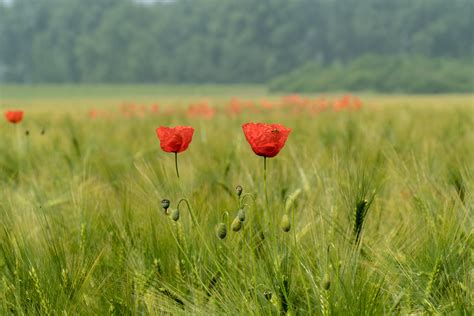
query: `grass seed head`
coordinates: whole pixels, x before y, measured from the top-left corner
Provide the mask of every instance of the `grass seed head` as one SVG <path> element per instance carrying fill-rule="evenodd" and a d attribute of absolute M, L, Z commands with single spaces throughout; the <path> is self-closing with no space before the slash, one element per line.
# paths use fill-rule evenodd
<path fill-rule="evenodd" d="M 354 212 L 354 225 L 353 230 L 355 237 L 355 243 L 358 244 L 360 239 L 360 237 L 367 212 L 368 208 L 368 199 L 364 199 L 357 202 L 356 205 Z"/>

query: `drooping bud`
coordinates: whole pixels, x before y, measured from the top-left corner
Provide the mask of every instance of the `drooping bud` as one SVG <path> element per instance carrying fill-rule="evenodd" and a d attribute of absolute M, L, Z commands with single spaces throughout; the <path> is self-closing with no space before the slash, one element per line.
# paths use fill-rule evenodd
<path fill-rule="evenodd" d="M 240 197 L 243 191 L 243 187 L 241 185 L 237 185 L 235 189 L 236 191 L 237 196 Z"/>
<path fill-rule="evenodd" d="M 264 293 L 263 293 L 266 300 L 271 301 L 272 297 L 272 292 L 269 290 L 265 290 Z"/>
<path fill-rule="evenodd" d="M 244 209 L 239 209 L 238 214 L 237 212 L 237 216 L 241 222 L 244 222 L 246 217 L 245 218 L 245 213 Z"/>
<path fill-rule="evenodd" d="M 242 223 L 237 215 L 233 221 L 231 225 L 232 230 L 236 232 L 240 231 L 242 227 Z"/>
<path fill-rule="evenodd" d="M 322 285 L 325 290 L 329 290 L 331 283 L 329 278 L 328 275 L 325 275 L 322 282 Z"/>
<path fill-rule="evenodd" d="M 281 229 L 285 232 L 289 232 L 291 228 L 291 224 L 289 218 L 287 214 L 284 214 L 281 220 L 280 225 Z"/>
<path fill-rule="evenodd" d="M 161 202 L 161 204 L 164 210 L 165 210 L 165 214 L 168 214 L 168 211 L 167 211 L 170 205 L 170 201 L 167 199 L 163 199 Z"/>
<path fill-rule="evenodd" d="M 224 239 L 226 237 L 227 233 L 227 228 L 225 224 L 223 223 L 219 223 L 216 228 L 216 232 L 217 236 L 221 239 Z"/>
<path fill-rule="evenodd" d="M 176 209 L 172 211 L 171 216 L 172 220 L 177 221 L 178 221 L 180 217 L 179 211 L 180 210 Z"/>

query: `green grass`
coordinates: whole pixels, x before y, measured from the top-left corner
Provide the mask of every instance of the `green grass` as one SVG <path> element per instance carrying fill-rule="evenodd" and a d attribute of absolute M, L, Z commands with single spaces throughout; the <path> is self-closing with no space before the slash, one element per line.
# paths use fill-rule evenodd
<path fill-rule="evenodd" d="M 28 112 L 20 126 L 1 122 L 0 163 L 0 314 L 199 314 L 306 314 L 317 315 L 444 314 L 469 315 L 473 308 L 473 213 L 474 109 L 471 96 L 361 96 L 366 105 L 359 111 L 322 112 L 314 116 L 270 112 L 230 117 L 220 114 L 209 120 L 188 117 L 179 114 L 137 117 L 114 116 L 92 120 L 87 115 L 87 108 L 93 104 L 101 105 L 105 97 L 111 103 L 122 98 L 112 90 L 76 90 L 76 104 L 88 105 L 73 111 L 67 102 L 68 93 L 51 87 L 37 93 L 40 97 L 28 104 L 29 90 L 14 89 L 2 96 L 3 110 L 13 102 L 20 108 L 24 99 Z M 269 210 L 264 205 L 262 158 L 253 154 L 242 133 L 241 125 L 248 121 L 279 122 L 293 129 L 285 147 L 277 157 L 268 160 Z M 197 130 L 188 150 L 179 155 L 181 179 L 176 179 L 173 156 L 161 151 L 154 129 L 161 125 L 193 125 Z M 277 98 L 257 89 L 250 93 L 231 89 L 225 94 L 214 91 L 207 95 L 219 108 L 227 97 L 235 95 L 244 99 Z M 238 184 L 244 187 L 245 222 L 238 233 L 230 228 L 240 208 L 234 187 Z M 180 218 L 176 223 L 163 212 L 160 200 L 170 198 L 173 211 L 180 199 L 187 198 L 191 207 L 180 204 Z M 192 99 L 195 94 L 184 92 L 162 97 L 167 100 Z M 222 222 L 227 226 L 227 237 L 221 241 L 215 228 Z M 291 222 L 290 232 L 284 232 L 280 226 L 285 213 Z M 53 106 L 48 103 L 56 94 L 66 104 Z M 129 97 L 140 95 L 149 88 L 130 89 Z"/>
<path fill-rule="evenodd" d="M 232 96 L 237 91 L 248 96 L 260 95 L 265 92 L 265 87 L 257 85 L 154 85 L 125 85 L 121 84 L 113 85 L 69 85 L 65 84 L 60 86 L 43 84 L 44 85 L 4 85 L 0 86 L 0 97 L 4 99 L 16 99 L 25 100 L 39 98 L 49 98 L 53 99 L 64 98 L 75 98 L 84 99 L 85 96 L 96 99 L 111 98 L 154 98 L 159 97 L 176 98 L 201 96 L 226 97 Z"/>

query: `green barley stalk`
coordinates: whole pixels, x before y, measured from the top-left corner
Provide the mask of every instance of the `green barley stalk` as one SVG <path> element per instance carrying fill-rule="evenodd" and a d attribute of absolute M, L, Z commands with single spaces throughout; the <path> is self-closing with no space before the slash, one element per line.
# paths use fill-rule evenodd
<path fill-rule="evenodd" d="M 41 286 L 38 276 L 34 267 L 31 267 L 28 273 L 30 278 L 33 282 L 35 290 L 40 300 L 41 308 L 41 313 L 45 315 L 50 315 L 51 313 L 50 314 L 49 304 L 45 294 L 42 289 Z"/>
<path fill-rule="evenodd" d="M 434 288 L 438 281 L 441 272 L 442 264 L 440 258 L 438 258 L 434 266 L 432 271 L 429 276 L 428 282 L 426 287 L 425 292 L 424 302 L 426 307 L 428 307 L 428 311 L 432 309 L 432 305 L 430 302 L 432 298 Z"/>
<path fill-rule="evenodd" d="M 362 231 L 364 223 L 367 213 L 369 207 L 369 203 L 367 199 L 364 199 L 357 202 L 354 211 L 354 221 L 353 230 L 354 238 L 355 238 L 354 242 L 357 246 L 359 244 Z"/>
<path fill-rule="evenodd" d="M 322 315 L 330 315 L 330 307 L 329 303 L 330 299 L 330 285 L 329 280 L 327 276 L 326 275 L 323 279 L 322 284 L 322 290 L 319 291 L 319 300 L 320 302 Z"/>

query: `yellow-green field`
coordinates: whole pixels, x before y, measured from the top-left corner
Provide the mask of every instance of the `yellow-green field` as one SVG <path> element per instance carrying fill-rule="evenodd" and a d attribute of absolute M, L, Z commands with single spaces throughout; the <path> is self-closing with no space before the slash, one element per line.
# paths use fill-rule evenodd
<path fill-rule="evenodd" d="M 0 314 L 126 314 L 196 314 L 327 315 L 440 314 L 469 315 L 473 309 L 474 104 L 474 95 L 357 95 L 363 106 L 359 109 L 347 108 L 335 111 L 333 106 L 344 94 L 293 96 L 291 103 L 286 96 L 268 94 L 262 86 L 164 86 L 36 87 L 0 86 L 0 110 L 24 109 L 24 120 L 15 126 L 3 118 L 0 127 L 0 272 Z M 262 158 L 255 155 L 243 135 L 241 125 L 251 121 L 283 124 L 293 129 L 283 149 L 275 158 L 267 159 L 269 205 L 265 201 Z M 180 179 L 176 177 L 173 154 L 163 152 L 154 129 L 160 126 L 190 125 L 196 129 L 191 145 L 179 157 Z M 161 199 L 169 199 L 175 211 L 181 198 L 179 221 L 173 221 L 161 206 Z M 204 103 L 215 112 L 211 118 L 189 112 L 188 105 Z M 231 99 L 247 104 L 241 113 L 228 113 Z M 232 225 L 241 207 L 246 215 L 239 232 Z M 216 235 L 216 228 L 223 223 L 228 233 L 223 240 Z M 281 220 L 287 214 L 291 227 L 288 233 L 282 230 Z M 241 184 L 245 198 L 238 198 L 234 187 Z"/>

